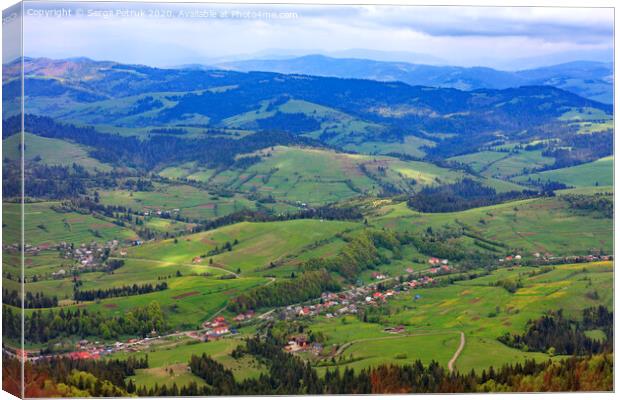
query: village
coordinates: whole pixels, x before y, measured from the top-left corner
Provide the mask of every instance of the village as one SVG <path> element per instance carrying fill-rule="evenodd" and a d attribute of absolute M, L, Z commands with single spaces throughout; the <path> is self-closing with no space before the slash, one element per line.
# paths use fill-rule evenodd
<path fill-rule="evenodd" d="M 77 342 L 73 350 L 62 355 L 76 360 L 97 359 L 119 352 L 138 352 L 147 351 L 151 346 L 160 344 L 168 338 L 186 336 L 204 342 L 215 341 L 238 334 L 238 328 L 262 320 L 273 320 L 277 318 L 283 320 L 292 320 L 316 317 L 334 318 L 346 315 L 355 315 L 365 307 L 377 307 L 389 301 L 391 297 L 408 290 L 431 285 L 436 282 L 432 275 L 448 273 L 453 269 L 448 265 L 448 260 L 440 260 L 432 257 L 429 261 L 431 268 L 422 273 L 418 273 L 415 279 L 402 280 L 397 277 L 390 278 L 387 273 L 376 272 L 371 275 L 374 282 L 364 286 L 353 286 L 346 290 L 338 293 L 324 292 L 319 298 L 302 305 L 292 305 L 257 316 L 253 310 L 238 314 L 228 320 L 225 316 L 219 315 L 202 323 L 200 330 L 174 333 L 162 336 L 153 330 L 146 338 L 129 338 L 122 342 L 106 343 L 84 339 Z M 117 247 L 118 243 L 110 242 L 104 247 L 84 244 L 76 248 L 64 243 L 58 247 L 67 258 L 82 260 L 79 264 L 83 267 L 101 265 L 104 254 Z M 310 343 L 305 335 L 292 336 L 283 350 L 290 352 L 309 351 L 319 355 L 323 346 L 319 343 Z M 30 353 L 21 355 L 33 360 L 49 356 L 36 353 Z M 389 333 L 400 333 L 405 330 L 402 326 L 385 329 Z M 406 268 L 407 277 L 411 277 L 414 272 L 412 268 Z M 416 295 L 413 300 L 419 300 L 420 296 Z"/>
<path fill-rule="evenodd" d="M 112 240 L 101 244 L 94 241 L 88 244 L 83 243 L 76 247 L 73 243 L 60 242 L 57 248 L 62 258 L 75 261 L 76 265 L 71 268 L 80 271 L 89 271 L 103 269 L 110 269 L 110 265 L 107 264 L 108 259 L 113 252 L 119 249 L 119 240 Z M 52 279 L 61 279 L 71 272 L 64 269 L 60 269 L 52 274 Z"/>
<path fill-rule="evenodd" d="M 415 289 L 436 285 L 438 277 L 456 272 L 448 260 L 431 257 L 427 260 L 428 269 L 416 272 L 413 267 L 407 267 L 402 275 L 390 277 L 388 273 L 377 271 L 371 273 L 372 282 L 365 285 L 352 285 L 347 289 L 337 293 L 325 292 L 317 299 L 268 311 L 258 316 L 252 309 L 228 319 L 224 316 L 217 315 L 201 324 L 201 329 L 194 331 L 176 332 L 162 336 L 153 330 L 146 338 L 130 338 L 124 341 L 109 344 L 83 339 L 76 343 L 74 350 L 62 355 L 74 359 L 97 359 L 118 352 L 140 352 L 162 343 L 168 338 L 184 336 L 204 342 L 215 341 L 238 334 L 241 327 L 253 324 L 259 321 L 286 320 L 304 320 L 320 316 L 328 319 L 342 317 L 346 315 L 358 315 L 367 307 L 378 307 L 389 302 L 392 297 Z M 119 241 L 109 241 L 102 246 L 95 243 L 82 244 L 78 247 L 63 242 L 57 247 L 64 258 L 76 260 L 78 269 L 97 268 L 103 266 L 111 251 L 118 250 Z M 312 342 L 303 334 L 290 335 L 284 350 L 288 352 L 309 352 L 316 355 L 322 354 L 323 348 L 322 343 Z M 535 253 L 532 260 L 537 263 L 558 262 L 580 263 L 613 260 L 613 255 L 596 255 L 561 257 Z M 512 267 L 519 266 L 524 259 L 520 254 L 507 255 L 497 261 L 502 265 Z M 405 326 L 384 327 L 384 333 L 398 334 L 405 332 Z M 16 356 L 35 360 L 42 357 L 50 357 L 33 352 Z M 420 294 L 414 294 L 411 301 L 417 301 L 422 298 Z M 61 270 L 56 273 L 67 274 Z"/>

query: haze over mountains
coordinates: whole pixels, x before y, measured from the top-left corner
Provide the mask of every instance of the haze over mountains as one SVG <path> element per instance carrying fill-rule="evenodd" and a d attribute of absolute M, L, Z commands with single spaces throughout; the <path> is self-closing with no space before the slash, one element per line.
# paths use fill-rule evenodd
<path fill-rule="evenodd" d="M 379 61 L 357 58 L 337 58 L 320 55 L 309 55 L 300 57 L 280 59 L 257 59 L 225 62 L 203 67 L 197 65 L 185 66 L 185 68 L 225 69 L 239 71 L 267 71 L 288 74 L 304 74 L 318 76 L 367 79 L 383 81 L 400 81 L 413 85 L 456 88 L 463 90 L 470 90 L 482 88 L 502 89 L 512 87 L 532 85 L 548 85 L 571 91 L 584 97 L 610 104 L 613 100 L 613 63 L 593 61 L 575 61 L 546 67 L 517 71 L 504 71 L 486 67 L 471 67 L 445 66 L 403 62 Z"/>

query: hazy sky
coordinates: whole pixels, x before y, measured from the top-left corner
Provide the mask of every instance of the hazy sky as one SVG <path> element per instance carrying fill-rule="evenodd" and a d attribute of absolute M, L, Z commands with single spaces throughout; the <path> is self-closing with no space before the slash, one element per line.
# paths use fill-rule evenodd
<path fill-rule="evenodd" d="M 270 57 L 321 53 L 339 56 L 350 55 L 457 65 L 481 65 L 513 69 L 579 59 L 611 60 L 613 44 L 613 9 L 579 8 L 393 7 L 389 6 L 201 5 L 126 3 L 25 3 L 24 51 L 27 56 L 59 58 L 83 56 L 95 59 L 164 66 L 192 63 L 207 63 L 229 58 Z M 346 52 L 351 49 L 366 49 L 374 52 Z M 414 57 L 403 53 L 418 53 Z"/>

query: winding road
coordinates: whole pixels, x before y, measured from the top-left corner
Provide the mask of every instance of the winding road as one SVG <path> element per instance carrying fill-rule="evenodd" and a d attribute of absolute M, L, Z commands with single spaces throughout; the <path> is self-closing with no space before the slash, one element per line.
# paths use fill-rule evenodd
<path fill-rule="evenodd" d="M 348 348 L 352 345 L 358 343 L 373 341 L 380 341 L 385 340 L 396 339 L 406 337 L 427 336 L 440 334 L 451 333 L 450 331 L 432 331 L 428 332 L 422 332 L 399 335 L 384 337 L 380 337 L 363 339 L 359 339 L 348 342 L 340 346 L 334 355 L 335 357 L 339 356 Z M 457 349 L 448 363 L 448 368 L 451 373 L 454 369 L 454 364 L 460 355 L 464 348 L 465 344 L 465 335 L 463 331 L 459 331 L 460 337 L 460 341 L 459 345 Z M 453 330 L 452 333 L 455 333 Z"/>

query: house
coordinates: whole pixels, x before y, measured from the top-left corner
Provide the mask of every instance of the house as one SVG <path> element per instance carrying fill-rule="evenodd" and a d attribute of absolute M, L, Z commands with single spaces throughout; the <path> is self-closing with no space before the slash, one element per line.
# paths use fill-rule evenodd
<path fill-rule="evenodd" d="M 432 265 L 440 264 L 440 260 L 439 259 L 435 257 L 432 257 L 428 259 L 428 263 Z"/>
<path fill-rule="evenodd" d="M 202 258 L 199 256 L 197 256 L 192 259 L 192 263 L 197 264 L 195 263 L 200 263 L 202 262 Z"/>
<path fill-rule="evenodd" d="M 376 292 L 373 294 L 373 298 L 376 299 L 383 299 L 383 294 L 379 293 L 381 292 Z"/>
<path fill-rule="evenodd" d="M 379 272 L 372 272 L 371 274 L 371 278 L 381 280 L 381 279 L 385 279 L 386 277 L 385 275 Z"/>
<path fill-rule="evenodd" d="M 245 313 L 242 313 L 238 314 L 233 320 L 237 322 L 239 322 L 250 319 L 254 316 L 255 312 L 252 310 L 249 311 Z"/>
<path fill-rule="evenodd" d="M 294 341 L 296 344 L 302 347 L 305 347 L 309 345 L 309 341 L 307 336 L 302 334 L 298 335 L 295 335 L 290 337 L 290 340 Z"/>
<path fill-rule="evenodd" d="M 430 268 L 429 271 L 430 273 L 435 274 L 439 272 L 439 268 Z"/>
<path fill-rule="evenodd" d="M 410 274 L 414 272 L 413 268 L 409 267 L 406 269 L 407 274 L 408 273 L 410 273 Z"/>
<path fill-rule="evenodd" d="M 310 315 L 311 311 L 308 307 L 303 307 L 298 311 L 298 315 L 301 316 L 305 316 Z"/>
<path fill-rule="evenodd" d="M 514 259 L 517 260 L 521 260 L 522 258 L 522 256 L 518 254 L 514 256 Z"/>
<path fill-rule="evenodd" d="M 308 339 L 306 335 L 301 334 L 301 335 L 290 336 L 288 343 L 284 348 L 285 351 L 290 352 L 304 351 L 308 348 L 310 344 Z"/>
<path fill-rule="evenodd" d="M 450 269 L 450 266 L 446 265 L 442 265 L 441 267 L 441 271 L 446 272 L 450 271 L 451 267 Z"/>
<path fill-rule="evenodd" d="M 228 325 L 222 325 L 213 329 L 211 333 L 215 335 L 223 335 L 227 333 L 229 333 L 230 329 L 229 329 Z"/>

